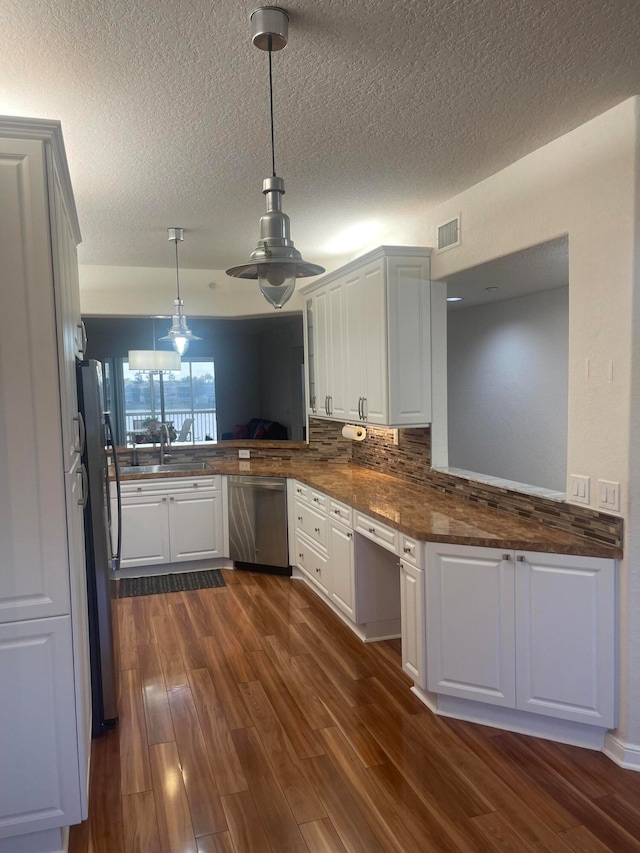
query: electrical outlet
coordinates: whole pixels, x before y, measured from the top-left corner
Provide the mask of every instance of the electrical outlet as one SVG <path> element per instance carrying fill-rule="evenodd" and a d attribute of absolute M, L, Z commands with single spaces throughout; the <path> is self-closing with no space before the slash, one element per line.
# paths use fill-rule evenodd
<path fill-rule="evenodd" d="M 248 449 L 239 449 L 238 452 L 239 459 L 249 459 L 250 457 L 250 450 Z"/>
<path fill-rule="evenodd" d="M 600 508 L 620 512 L 620 483 L 616 482 L 602 480 L 598 480 L 598 499 Z"/>
<path fill-rule="evenodd" d="M 590 500 L 590 478 L 587 476 L 570 474 L 569 479 L 569 497 L 571 501 L 582 503 L 589 504 Z"/>

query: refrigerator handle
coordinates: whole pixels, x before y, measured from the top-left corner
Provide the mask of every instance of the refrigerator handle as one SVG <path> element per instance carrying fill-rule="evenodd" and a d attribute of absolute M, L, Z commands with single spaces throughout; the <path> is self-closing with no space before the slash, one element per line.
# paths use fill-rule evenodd
<path fill-rule="evenodd" d="M 111 417 L 109 412 L 105 412 L 104 416 L 108 434 L 107 438 L 111 446 L 114 467 L 116 486 L 117 510 L 117 517 L 118 527 L 116 552 L 112 556 L 112 570 L 116 570 L 120 567 L 122 536 L 122 514 L 121 491 L 120 469 L 115 442 Z"/>

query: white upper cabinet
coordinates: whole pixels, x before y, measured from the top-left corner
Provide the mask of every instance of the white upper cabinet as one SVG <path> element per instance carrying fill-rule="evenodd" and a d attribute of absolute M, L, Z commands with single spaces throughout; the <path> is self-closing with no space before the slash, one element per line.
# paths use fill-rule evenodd
<path fill-rule="evenodd" d="M 334 272 L 304 289 L 313 307 L 305 312 L 308 324 L 312 317 L 313 327 L 307 329 L 309 380 L 315 391 L 310 397 L 309 413 L 318 417 L 392 427 L 429 425 L 432 418 L 432 341 L 431 326 L 436 305 L 435 316 L 443 316 L 446 289 L 430 284 L 430 249 L 408 247 L 381 247 Z M 441 367 L 445 360 L 437 359 Z"/>

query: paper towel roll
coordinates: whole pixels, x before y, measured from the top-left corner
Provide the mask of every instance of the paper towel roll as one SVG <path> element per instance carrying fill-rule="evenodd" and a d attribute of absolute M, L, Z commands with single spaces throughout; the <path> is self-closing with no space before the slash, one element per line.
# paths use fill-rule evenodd
<path fill-rule="evenodd" d="M 343 437 L 357 441 L 363 441 L 366 437 L 366 428 L 361 426 L 345 424 L 342 430 Z"/>

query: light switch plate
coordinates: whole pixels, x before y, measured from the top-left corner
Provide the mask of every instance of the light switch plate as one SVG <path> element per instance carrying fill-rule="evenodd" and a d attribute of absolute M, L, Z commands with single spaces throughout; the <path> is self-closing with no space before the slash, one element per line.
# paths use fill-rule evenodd
<path fill-rule="evenodd" d="M 590 500 L 590 480 L 589 476 L 571 474 L 569 477 L 569 499 L 574 502 L 589 504 Z"/>
<path fill-rule="evenodd" d="M 598 500 L 600 508 L 620 512 L 620 483 L 611 481 L 598 480 Z"/>
<path fill-rule="evenodd" d="M 250 457 L 250 450 L 246 449 L 239 449 L 238 451 L 238 455 L 240 459 L 249 459 Z"/>

